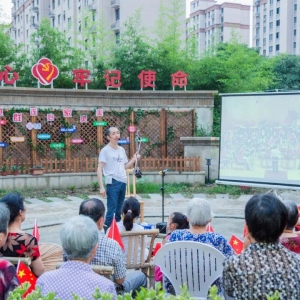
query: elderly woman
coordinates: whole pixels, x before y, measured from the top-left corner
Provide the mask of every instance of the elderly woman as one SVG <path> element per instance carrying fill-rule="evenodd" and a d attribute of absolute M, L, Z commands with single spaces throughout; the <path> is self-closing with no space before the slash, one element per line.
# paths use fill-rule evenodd
<path fill-rule="evenodd" d="M 286 200 L 287 201 L 283 201 L 283 202 L 286 207 L 288 215 L 287 216 L 287 224 L 285 229 L 280 237 L 280 240 L 281 244 L 291 251 L 300 254 L 300 235 L 296 234 L 294 230 L 296 225 L 298 221 L 298 209 L 296 203 L 292 201 Z"/>
<path fill-rule="evenodd" d="M 0 258 L 0 300 L 8 299 L 8 295 L 10 291 L 11 291 L 19 285 L 19 283 L 16 277 L 16 268 L 8 261 L 4 259 Z M 3 246 L 6 240 L 7 236 L 7 230 L 9 218 L 9 211 L 5 204 L 0 204 L 0 246 Z"/>
<path fill-rule="evenodd" d="M 113 282 L 95 273 L 89 265 L 96 253 L 98 245 L 98 229 L 95 222 L 90 217 L 79 215 L 80 216 L 73 217 L 62 226 L 60 234 L 62 246 L 68 258 L 68 261 L 63 263 L 60 269 L 52 271 L 46 272 L 37 279 L 37 286 L 41 288 L 42 295 L 46 295 L 50 292 L 55 292 L 58 299 L 70 300 L 74 299 L 72 294 L 75 294 L 82 299 L 92 300 L 96 288 L 99 288 L 101 293 L 107 292 L 112 294 L 114 299 L 116 299 L 115 287 Z"/>
<path fill-rule="evenodd" d="M 279 238 L 286 226 L 287 220 L 287 210 L 284 204 L 273 195 L 269 194 L 260 194 L 252 197 L 247 203 L 245 209 L 245 213 L 246 229 L 248 233 L 245 239 L 245 250 L 239 255 L 235 255 L 226 260 L 224 264 L 223 277 L 223 282 L 224 288 L 228 295 L 236 299 L 266 299 L 266 294 L 273 294 L 277 289 L 280 294 L 280 299 L 300 299 L 300 262 L 296 254 L 290 251 L 279 243 Z"/>
<path fill-rule="evenodd" d="M 38 277 L 43 273 L 45 269 L 41 259 L 38 244 L 38 242 L 34 236 L 25 232 L 21 228 L 21 223 L 25 220 L 26 210 L 24 203 L 24 198 L 19 194 L 11 193 L 6 195 L 0 199 L 0 203 L 6 204 L 10 211 L 10 217 L 8 227 L 9 231 L 7 239 L 4 245 L 0 248 L 0 252 L 3 256 L 14 257 L 31 257 L 31 267 L 34 274 Z"/>
<path fill-rule="evenodd" d="M 213 215 L 212 210 L 208 201 L 204 199 L 194 198 L 188 204 L 187 213 L 187 217 L 190 225 L 190 229 L 177 230 L 173 231 L 170 237 L 169 242 L 182 241 L 192 241 L 209 244 L 211 246 L 222 252 L 225 257 L 230 257 L 234 252 L 231 247 L 223 236 L 213 232 L 206 232 L 206 226 L 212 219 Z M 222 291 L 221 279 L 219 277 L 214 283 L 218 288 L 220 294 Z M 168 283 L 167 286 L 167 290 L 172 293 L 172 289 L 168 289 Z"/>

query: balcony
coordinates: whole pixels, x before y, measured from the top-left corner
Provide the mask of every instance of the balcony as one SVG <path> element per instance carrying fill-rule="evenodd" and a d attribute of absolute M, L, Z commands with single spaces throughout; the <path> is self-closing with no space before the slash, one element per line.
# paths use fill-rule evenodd
<path fill-rule="evenodd" d="M 257 22 L 255 26 L 257 27 L 255 28 L 257 28 L 261 27 L 260 26 L 259 22 L 258 24 Z"/>
<path fill-rule="evenodd" d="M 116 8 L 120 6 L 120 0 L 111 0 L 111 6 L 112 8 Z"/>
<path fill-rule="evenodd" d="M 55 14 L 54 13 L 50 11 L 49 14 L 49 18 L 55 18 Z"/>
<path fill-rule="evenodd" d="M 111 31 L 112 30 L 116 32 L 120 31 L 120 21 L 115 22 L 111 27 Z"/>
<path fill-rule="evenodd" d="M 97 4 L 93 3 L 88 5 L 88 9 L 91 11 L 96 11 L 96 5 Z"/>
<path fill-rule="evenodd" d="M 33 7 L 32 10 L 33 12 L 38 13 L 39 12 L 39 8 L 37 7 Z"/>
<path fill-rule="evenodd" d="M 260 12 L 256 12 L 255 15 L 257 17 L 261 16 L 260 15 Z"/>

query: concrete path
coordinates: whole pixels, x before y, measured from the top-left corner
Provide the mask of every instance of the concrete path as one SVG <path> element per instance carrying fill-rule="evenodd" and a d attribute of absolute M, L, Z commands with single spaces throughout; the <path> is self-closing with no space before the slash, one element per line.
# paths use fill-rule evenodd
<path fill-rule="evenodd" d="M 54 197 L 49 197 L 47 202 L 34 198 L 26 199 L 27 206 L 26 215 L 26 219 L 23 224 L 23 229 L 31 233 L 36 218 L 41 234 L 41 242 L 51 242 L 60 244 L 59 233 L 60 225 L 67 219 L 78 214 L 79 210 L 79 206 L 83 199 L 73 196 L 68 196 L 66 200 Z M 212 225 L 216 232 L 221 234 L 228 238 L 233 234 L 242 237 L 244 224 L 244 209 L 245 205 L 252 195 L 243 195 L 236 199 L 230 199 L 227 194 L 217 196 L 213 198 L 209 195 L 195 194 L 194 197 L 206 198 L 210 203 L 215 216 L 212 221 Z M 162 221 L 162 197 L 158 194 L 150 194 L 146 197 L 140 197 L 145 203 L 145 222 L 151 224 L 155 224 Z M 170 198 L 165 198 L 165 216 L 164 221 L 166 221 L 169 214 L 176 211 L 186 213 L 188 203 L 190 199 L 185 198 L 180 194 L 172 194 Z M 294 194 L 290 193 L 289 195 L 285 195 L 285 198 L 291 198 L 300 205 L 300 200 L 299 193 Z M 102 199 L 99 195 L 90 195 L 89 198 L 100 198 L 106 205 L 106 199 Z"/>

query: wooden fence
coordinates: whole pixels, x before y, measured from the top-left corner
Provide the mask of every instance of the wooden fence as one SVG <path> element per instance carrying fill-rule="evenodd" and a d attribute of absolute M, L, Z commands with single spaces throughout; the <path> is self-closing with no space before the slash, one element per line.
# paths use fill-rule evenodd
<path fill-rule="evenodd" d="M 142 158 L 139 162 L 139 166 L 142 172 L 145 171 L 158 171 L 168 169 L 171 171 L 184 172 L 196 172 L 200 171 L 200 157 L 167 157 L 165 158 Z M 44 173 L 73 173 L 96 172 L 98 164 L 98 158 L 91 158 L 85 157 L 87 158 L 60 159 L 62 160 L 54 159 L 42 159 L 38 161 L 38 164 L 44 168 Z M 31 167 L 31 159 L 24 160 L 12 159 L 10 160 L 6 160 L 4 164 L 9 174 L 10 172 L 11 166 L 18 166 L 20 170 L 19 171 L 20 174 L 28 174 Z"/>

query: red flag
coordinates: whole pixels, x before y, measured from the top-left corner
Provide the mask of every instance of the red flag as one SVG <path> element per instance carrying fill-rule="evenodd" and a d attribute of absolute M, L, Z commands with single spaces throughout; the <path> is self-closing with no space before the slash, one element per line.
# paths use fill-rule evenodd
<path fill-rule="evenodd" d="M 212 226 L 211 227 L 211 223 L 208 223 L 206 226 L 206 232 L 214 232 L 214 230 Z"/>
<path fill-rule="evenodd" d="M 120 246 L 123 250 L 125 249 L 124 246 L 119 230 L 116 222 L 115 217 L 114 217 L 111 225 L 108 232 L 107 237 L 113 239 L 117 242 L 118 242 Z"/>
<path fill-rule="evenodd" d="M 17 277 L 21 285 L 22 284 L 29 281 L 30 285 L 30 286 L 23 296 L 23 298 L 24 298 L 35 289 L 36 282 L 37 278 L 35 276 L 23 262 L 19 261 L 17 269 Z"/>
<path fill-rule="evenodd" d="M 35 222 L 32 234 L 37 240 L 38 242 L 40 240 L 40 236 L 39 231 L 36 220 L 35 218 Z"/>
<path fill-rule="evenodd" d="M 242 252 L 244 245 L 243 241 L 238 238 L 234 235 L 232 235 L 229 241 L 229 243 L 235 252 L 236 254 L 240 254 Z"/>

